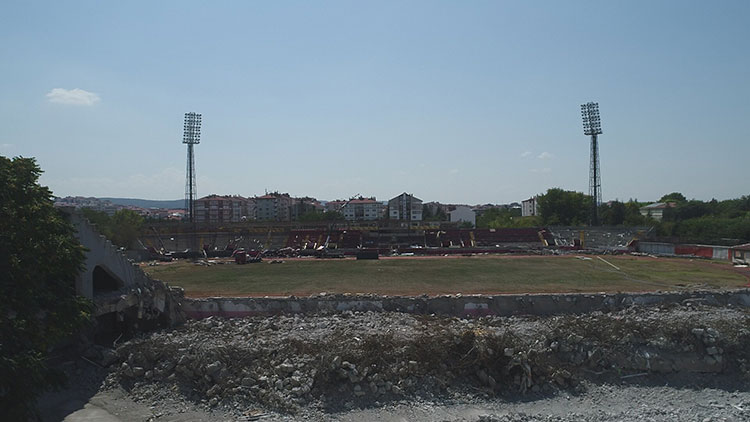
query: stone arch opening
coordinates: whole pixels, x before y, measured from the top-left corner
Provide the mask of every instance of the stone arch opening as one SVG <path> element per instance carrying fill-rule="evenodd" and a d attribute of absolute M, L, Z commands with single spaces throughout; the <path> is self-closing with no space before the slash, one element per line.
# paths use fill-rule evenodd
<path fill-rule="evenodd" d="M 125 284 L 102 266 L 96 266 L 92 272 L 93 284 L 93 294 L 96 295 L 117 291 Z"/>

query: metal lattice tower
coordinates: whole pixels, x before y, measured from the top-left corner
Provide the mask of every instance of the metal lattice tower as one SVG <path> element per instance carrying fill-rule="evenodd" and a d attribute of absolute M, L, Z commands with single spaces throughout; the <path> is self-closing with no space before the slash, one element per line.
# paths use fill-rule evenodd
<path fill-rule="evenodd" d="M 598 103 L 590 102 L 581 105 L 581 110 L 583 122 L 584 134 L 591 136 L 590 159 L 589 186 L 589 194 L 592 200 L 591 225 L 598 225 L 599 221 L 598 216 L 598 209 L 601 204 L 602 198 L 601 187 L 600 164 L 598 144 L 598 135 L 602 134 L 601 123 Z"/>
<path fill-rule="evenodd" d="M 201 114 L 193 112 L 185 113 L 183 143 L 187 145 L 187 167 L 185 191 L 185 206 L 186 216 L 191 223 L 195 223 L 195 215 L 194 202 L 197 196 L 196 185 L 195 163 L 194 152 L 194 145 L 199 144 L 200 140 Z"/>

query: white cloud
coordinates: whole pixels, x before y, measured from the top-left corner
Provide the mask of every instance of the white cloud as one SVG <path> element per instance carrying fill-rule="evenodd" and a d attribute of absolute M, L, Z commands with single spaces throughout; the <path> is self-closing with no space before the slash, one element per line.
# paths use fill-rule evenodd
<path fill-rule="evenodd" d="M 6 143 L 2 143 L 4 144 L 0 144 L 0 153 L 8 153 L 12 150 L 14 149 L 14 144 Z"/>
<path fill-rule="evenodd" d="M 546 152 L 542 152 L 537 158 L 542 159 L 549 159 L 554 157 L 553 154 L 550 153 L 545 151 Z"/>
<path fill-rule="evenodd" d="M 529 157 L 532 153 L 531 151 L 527 151 L 523 152 L 520 156 L 523 158 Z"/>
<path fill-rule="evenodd" d="M 459 173 L 459 169 L 455 169 L 455 168 L 449 171 L 450 174 L 457 174 Z"/>
<path fill-rule="evenodd" d="M 100 101 L 100 97 L 95 93 L 86 91 L 78 88 L 70 89 L 70 90 L 62 88 L 55 88 L 46 94 L 48 101 L 54 103 L 89 106 L 93 105 Z"/>

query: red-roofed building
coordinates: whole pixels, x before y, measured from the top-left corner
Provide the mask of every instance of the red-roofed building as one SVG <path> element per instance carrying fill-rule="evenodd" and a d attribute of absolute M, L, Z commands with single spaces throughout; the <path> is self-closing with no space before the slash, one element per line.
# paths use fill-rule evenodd
<path fill-rule="evenodd" d="M 217 195 L 214 194 L 195 200 L 195 218 L 197 223 L 216 223 L 239 222 L 252 217 L 252 200 L 241 196 Z"/>
<path fill-rule="evenodd" d="M 328 201 L 325 205 L 325 211 L 328 212 L 340 212 L 342 208 L 347 202 L 346 200 L 340 200 L 336 199 L 338 200 Z"/>

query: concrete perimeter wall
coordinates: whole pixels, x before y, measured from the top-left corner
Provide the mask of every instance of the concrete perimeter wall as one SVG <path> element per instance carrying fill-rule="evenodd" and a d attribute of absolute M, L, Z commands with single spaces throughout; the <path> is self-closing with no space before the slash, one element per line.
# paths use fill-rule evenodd
<path fill-rule="evenodd" d="M 476 295 L 464 296 L 460 295 L 404 297 L 369 295 L 333 295 L 321 294 L 303 298 L 295 297 L 227 298 L 183 299 L 183 309 L 188 317 L 198 319 L 211 316 L 232 317 L 302 313 L 325 313 L 349 311 L 376 311 L 461 316 L 508 315 L 544 315 L 584 313 L 594 311 L 611 311 L 635 305 L 649 306 L 677 303 L 699 303 L 708 305 L 750 307 L 750 289 L 720 292 L 667 292 L 645 293 L 589 294 L 537 294 L 515 295 Z"/>
<path fill-rule="evenodd" d="M 637 246 L 638 252 L 660 255 L 672 255 L 677 256 L 681 255 L 702 257 L 704 258 L 722 260 L 731 260 L 729 252 L 730 247 L 726 246 L 712 245 L 682 244 L 677 244 L 658 242 L 644 242 L 640 241 Z"/>

